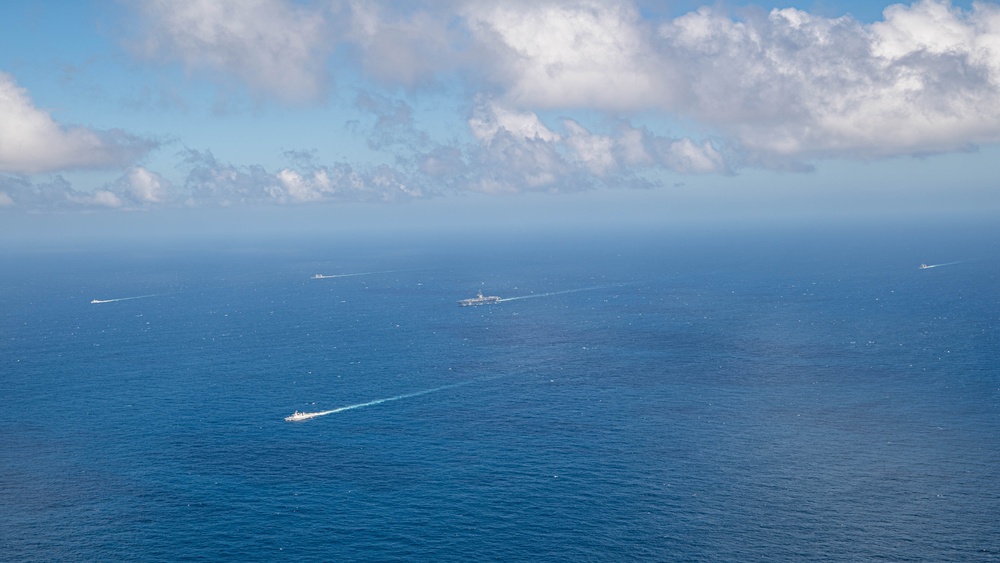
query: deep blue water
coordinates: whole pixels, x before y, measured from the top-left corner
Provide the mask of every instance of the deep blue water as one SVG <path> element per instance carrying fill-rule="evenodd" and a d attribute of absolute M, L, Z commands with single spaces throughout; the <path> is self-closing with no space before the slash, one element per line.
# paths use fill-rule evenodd
<path fill-rule="evenodd" d="M 996 560 L 1000 555 L 1000 235 L 996 230 L 832 232 L 792 229 L 765 233 L 698 234 L 676 231 L 469 241 L 329 239 L 180 247 L 167 245 L 67 252 L 5 250 L 0 261 L 0 560 L 441 560 L 608 561 Z M 429 391 L 293 424 L 282 419 L 296 410 L 320 411 Z M 475 308 L 455 305 L 479 290 L 504 297 L 528 297 Z M 313 274 L 365 274 L 314 281 Z M 960 263 L 919 271 L 918 263 Z"/>

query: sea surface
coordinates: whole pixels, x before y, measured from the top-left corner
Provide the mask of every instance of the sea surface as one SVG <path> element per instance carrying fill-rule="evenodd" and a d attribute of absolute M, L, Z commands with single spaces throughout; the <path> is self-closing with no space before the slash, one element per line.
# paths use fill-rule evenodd
<path fill-rule="evenodd" d="M 988 561 L 1000 558 L 1000 228 L 869 227 L 865 229 L 795 228 L 719 232 L 672 230 L 531 234 L 513 237 L 321 237 L 191 244 L 121 244 L 72 249 L 6 249 L 0 252 L 0 560 L 11 561 L 348 561 Z M 456 305 L 479 291 L 505 300 L 476 308 Z M 283 420 L 296 411 L 337 411 L 298 424 Z"/>

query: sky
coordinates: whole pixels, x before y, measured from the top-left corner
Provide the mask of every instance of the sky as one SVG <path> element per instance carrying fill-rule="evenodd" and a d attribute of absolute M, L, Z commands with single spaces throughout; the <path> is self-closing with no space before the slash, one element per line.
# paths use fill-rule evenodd
<path fill-rule="evenodd" d="M 781 2 L 442 0 L 405 2 L 318 0 L 85 0 L 0 3 L 0 236 L 9 238 L 46 230 L 177 229 L 182 225 L 245 224 L 277 230 L 332 222 L 401 225 L 450 221 L 473 228 L 481 221 L 524 223 L 645 221 L 654 222 L 912 214 L 996 214 L 1000 206 L 1000 2 L 927 0 L 898 4 L 877 1 L 811 0 Z"/>

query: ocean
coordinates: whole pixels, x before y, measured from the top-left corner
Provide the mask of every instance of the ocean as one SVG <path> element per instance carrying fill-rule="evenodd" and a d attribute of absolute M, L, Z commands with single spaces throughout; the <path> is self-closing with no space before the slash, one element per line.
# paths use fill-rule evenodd
<path fill-rule="evenodd" d="M 0 259 L 0 557 L 7 561 L 225 560 L 520 561 L 984 561 L 1000 559 L 1000 230 L 991 225 L 965 228 L 873 225 L 862 228 L 783 227 L 764 230 L 633 229 L 602 233 L 536 232 L 515 236 L 327 237 L 231 240 L 219 244 L 122 243 L 71 249 L 4 249 Z M 463 308 L 456 303 L 479 292 L 502 297 L 499 303 Z M 336 411 L 299 423 L 283 420 L 294 412 Z"/>

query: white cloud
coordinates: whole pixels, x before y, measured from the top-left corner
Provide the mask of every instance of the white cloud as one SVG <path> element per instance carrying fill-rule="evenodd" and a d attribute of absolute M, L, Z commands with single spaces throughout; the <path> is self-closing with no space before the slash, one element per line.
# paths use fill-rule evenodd
<path fill-rule="evenodd" d="M 721 10 L 706 7 L 670 20 L 652 20 L 629 0 L 500 0 L 398 3 L 366 1 L 297 2 L 290 0 L 145 0 L 143 11 L 149 32 L 144 52 L 182 61 L 189 68 L 236 76 L 254 90 L 288 101 L 321 99 L 327 80 L 325 66 L 334 51 L 357 54 L 363 71 L 380 83 L 410 87 L 455 78 L 463 81 L 477 109 L 469 123 L 475 138 L 488 141 L 502 128 L 514 135 L 553 143 L 559 136 L 532 117 L 542 110 L 599 111 L 630 119 L 647 109 L 692 125 L 719 141 L 742 165 L 798 168 L 820 158 L 870 158 L 964 150 L 975 144 L 1000 142 L 1000 8 L 994 3 L 976 2 L 968 12 L 951 6 L 947 0 L 925 0 L 886 8 L 883 21 L 866 25 L 850 17 L 826 18 L 793 8 L 775 9 L 769 13 L 746 11 L 737 20 Z M 616 139 L 617 158 L 631 153 L 632 163 L 646 162 L 641 146 Z M 494 99 L 499 106 L 484 111 L 476 97 Z M 595 174 L 607 169 L 607 162 L 590 159 Z M 376 151 L 395 139 L 381 135 Z M 702 142 L 697 142 L 708 161 L 714 161 Z"/>
<path fill-rule="evenodd" d="M 468 189 L 489 193 L 513 193 L 526 190 L 541 191 L 557 191 L 560 183 L 571 171 L 558 149 L 562 137 L 545 126 L 535 113 L 511 110 L 491 100 L 480 99 L 472 116 L 468 121 L 471 132 L 480 142 L 480 146 L 470 148 L 470 168 L 473 172 L 466 185 Z"/>
<path fill-rule="evenodd" d="M 66 209 L 102 207 L 116 209 L 140 209 L 155 205 L 166 205 L 175 204 L 178 198 L 171 185 L 159 175 L 142 167 L 135 167 L 129 169 L 119 177 L 95 190 L 87 191 L 78 191 L 70 183 L 60 176 L 56 176 L 49 181 L 39 181 L 25 175 L 0 175 L 0 205 L 4 205 L 4 194 L 9 201 L 6 205 L 15 205 L 23 209 Z"/>
<path fill-rule="evenodd" d="M 186 206 L 213 206 L 228 207 L 243 204 L 253 204 L 275 200 L 274 194 L 282 193 L 278 180 L 259 165 L 237 166 L 217 161 L 211 153 L 188 150 L 184 156 L 185 163 L 190 167 L 184 185 L 187 195 Z"/>
<path fill-rule="evenodd" d="M 122 206 L 122 202 L 117 195 L 109 191 L 103 190 L 97 190 L 93 195 L 91 200 L 94 205 L 104 206 L 112 208 L 117 208 Z"/>
<path fill-rule="evenodd" d="M 0 71 L 0 172 L 25 173 L 29 174 L 71 169 L 104 168 L 116 167 L 128 164 L 153 148 L 154 143 L 136 138 L 119 131 L 99 131 L 82 127 L 66 127 L 57 123 L 49 113 L 34 106 L 26 90 L 18 86 L 13 77 Z"/>
<path fill-rule="evenodd" d="M 288 195 L 294 201 L 299 202 L 320 201 L 325 195 L 333 192 L 332 182 L 326 170 L 317 170 L 309 177 L 305 178 L 298 172 L 287 168 L 280 171 L 276 176 Z"/>
<path fill-rule="evenodd" d="M 625 163 L 629 165 L 649 165 L 654 162 L 652 157 L 646 147 L 646 134 L 643 130 L 630 127 L 624 128 L 616 142 L 616 147 Z"/>
<path fill-rule="evenodd" d="M 968 51 L 968 47 L 976 43 L 979 35 L 974 28 L 974 22 L 963 22 L 959 12 L 946 3 L 924 0 L 909 6 L 899 4 L 888 6 L 884 12 L 884 21 L 873 23 L 871 27 L 874 36 L 873 53 L 888 60 L 898 59 L 913 53 L 921 51 L 934 54 L 942 54 L 955 51 Z"/>
<path fill-rule="evenodd" d="M 37 181 L 25 175 L 12 175 L 0 174 L 0 206 L 15 206 L 22 210 L 67 209 L 92 208 L 97 207 L 117 209 L 129 207 L 119 194 L 115 193 L 116 184 L 92 191 L 77 191 L 62 177 L 57 175 L 47 181 Z"/>
<path fill-rule="evenodd" d="M 98 190 L 92 193 L 84 193 L 76 192 L 67 196 L 70 202 L 85 206 L 91 206 L 113 208 L 119 208 L 123 207 L 123 201 L 114 193 L 107 190 Z"/>
<path fill-rule="evenodd" d="M 500 130 L 505 130 L 517 138 L 536 139 L 546 142 L 554 142 L 560 140 L 560 136 L 547 128 L 534 112 L 521 112 L 507 108 L 489 100 L 480 100 L 473 115 L 468 122 L 473 135 L 481 141 L 488 143 L 493 139 Z"/>
<path fill-rule="evenodd" d="M 594 132 L 572 119 L 562 119 L 562 131 L 555 131 L 546 126 L 536 113 L 510 109 L 494 101 L 481 99 L 468 123 L 471 131 L 481 144 L 469 149 L 469 165 L 451 168 L 469 171 L 467 184 L 471 189 L 493 193 L 510 193 L 524 191 L 575 191 L 601 185 L 648 185 L 648 180 L 640 180 L 634 175 L 639 171 L 660 168 L 686 174 L 700 174 L 712 172 L 729 173 L 730 167 L 722 154 L 708 141 L 698 143 L 689 138 L 678 139 L 658 136 L 626 124 L 620 126 L 617 136 Z"/>
<path fill-rule="evenodd" d="M 434 194 L 422 188 L 412 177 L 387 166 L 377 166 L 360 170 L 343 163 L 326 166 L 305 165 L 304 171 L 286 167 L 272 174 L 259 165 L 235 165 L 217 161 L 211 153 L 189 150 L 182 155 L 189 170 L 182 186 L 175 186 L 153 171 L 140 167 L 130 169 L 117 179 L 94 191 L 79 191 L 60 176 L 42 183 L 25 175 L 0 174 L 0 207 L 16 207 L 22 209 L 74 209 L 99 207 L 117 209 L 147 209 L 153 206 L 221 207 L 269 204 L 285 205 L 355 201 L 388 202 L 427 197 Z"/>
<path fill-rule="evenodd" d="M 588 108 L 613 113 L 653 108 L 705 127 L 726 143 L 745 165 L 797 168 L 810 161 L 830 157 L 872 158 L 964 150 L 974 144 L 1000 142 L 1000 7 L 979 2 L 967 13 L 942 0 L 926 0 L 887 8 L 884 21 L 866 26 L 850 17 L 824 18 L 791 7 L 737 19 L 707 7 L 662 23 L 653 38 L 633 5 L 598 2 L 467 3 L 464 15 L 476 41 L 492 48 L 492 61 L 481 68 L 499 83 L 506 110 L 520 116 L 542 109 Z M 689 141 L 676 145 L 662 163 L 676 171 L 691 172 L 726 169 L 714 146 Z M 644 161 L 635 133 L 630 136 L 633 162 Z M 608 162 L 591 160 L 595 174 L 607 170 Z M 473 128 L 480 139 L 496 127 Z"/>
<path fill-rule="evenodd" d="M 610 157 L 583 156 L 583 142 L 600 140 L 578 135 L 571 143 L 543 125 L 536 117 L 538 110 L 595 110 L 619 115 L 652 109 L 697 125 L 722 142 L 743 165 L 796 168 L 816 159 L 835 157 L 871 158 L 963 150 L 977 143 L 1000 143 L 1000 7 L 979 1 L 966 13 L 944 0 L 927 0 L 887 8 L 882 22 L 866 25 L 850 17 L 826 18 L 793 8 L 775 9 L 768 13 L 745 12 L 739 20 L 707 7 L 658 24 L 643 17 L 635 4 L 623 1 L 460 1 L 459 22 L 466 26 L 471 40 L 463 48 L 475 52 L 479 58 L 462 61 L 450 52 L 455 35 L 441 25 L 449 14 L 431 9 L 394 12 L 384 7 L 355 10 L 355 33 L 370 54 L 417 36 L 436 35 L 430 63 L 396 66 L 404 85 L 418 80 L 406 72 L 428 75 L 460 67 L 472 85 L 492 84 L 500 90 L 489 95 L 491 108 L 478 101 L 469 127 L 476 138 L 488 142 L 502 128 L 519 137 L 570 144 L 595 174 L 605 173 L 611 165 Z M 649 157 L 676 171 L 728 170 L 714 144 L 688 141 L 667 150 L 668 156 L 650 157 L 636 132 L 614 142 L 620 163 L 648 162 Z"/>
<path fill-rule="evenodd" d="M 258 92 L 264 92 L 288 103 L 320 99 L 326 86 L 325 62 L 335 43 L 329 39 L 325 11 L 280 0 L 148 0 L 141 5 L 146 31 L 143 42 L 134 47 L 143 55 L 181 61 L 188 70 L 215 72 L 222 71 L 238 77 Z"/>
<path fill-rule="evenodd" d="M 127 176 L 127 187 L 129 195 L 135 200 L 141 203 L 153 204 L 164 203 L 168 197 L 168 190 L 163 179 L 157 174 L 142 167 L 136 167 L 128 171 Z"/>
<path fill-rule="evenodd" d="M 467 187 L 474 190 L 489 193 L 512 193 L 524 191 L 565 191 L 568 187 L 563 183 L 573 172 L 557 149 L 556 144 L 539 139 L 517 136 L 502 128 L 490 141 L 472 152 L 470 168 L 474 170 Z"/>
<path fill-rule="evenodd" d="M 687 138 L 683 138 L 669 143 L 662 157 L 664 164 L 669 168 L 677 172 L 688 174 L 699 174 L 721 172 L 725 172 L 727 168 L 724 157 L 707 141 L 700 145 Z"/>
<path fill-rule="evenodd" d="M 469 61 L 469 54 L 464 36 L 451 26 L 452 13 L 449 6 L 442 2 L 424 7 L 411 3 L 393 5 L 393 11 L 374 2 L 353 0 L 348 9 L 350 24 L 347 38 L 358 47 L 363 68 L 370 75 L 381 82 L 412 87 L 432 82 L 439 72 L 456 69 L 462 61 Z"/>
<path fill-rule="evenodd" d="M 925 0 L 887 7 L 882 21 L 866 25 L 850 17 L 826 18 L 793 8 L 741 12 L 741 18 L 707 7 L 676 18 L 653 21 L 627 0 L 459 0 L 410 3 L 321 0 L 141 0 L 145 40 L 137 53 L 181 63 L 190 70 L 241 81 L 256 93 L 290 103 L 323 100 L 332 55 L 359 61 L 363 73 L 385 87 L 443 85 L 425 105 L 426 90 L 407 90 L 406 102 L 393 99 L 393 90 L 365 89 L 356 105 L 376 118 L 367 146 L 393 165 L 298 162 L 279 169 L 216 162 L 210 153 L 188 152 L 189 175 L 179 186 L 134 163 L 155 144 L 115 131 L 105 132 L 60 124 L 46 111 L 37 108 L 9 75 L 0 72 L 0 173 L 31 174 L 78 168 L 124 166 L 123 177 L 93 192 L 76 192 L 63 178 L 40 180 L 0 175 L 0 206 L 106 206 L 282 204 L 392 200 L 434 196 L 439 190 L 491 192 L 564 191 L 662 180 L 664 171 L 685 174 L 729 173 L 744 166 L 802 169 L 821 158 L 875 158 L 966 150 L 979 143 L 1000 143 L 1000 5 L 978 2 L 965 12 L 942 0 Z M 432 135 L 456 135 L 447 125 L 430 127 L 420 119 L 435 119 L 451 107 L 471 108 L 466 138 L 442 141 Z M 695 137 L 652 127 L 651 123 L 680 123 Z"/>
<path fill-rule="evenodd" d="M 309 166 L 305 171 L 286 167 L 272 174 L 259 165 L 241 166 L 219 162 L 209 152 L 187 151 L 185 161 L 191 167 L 184 184 L 188 195 L 184 203 L 189 206 L 233 206 L 243 204 L 293 204 L 341 201 L 393 201 L 424 197 L 428 194 L 408 177 L 387 166 L 380 166 L 359 170 L 343 163 L 326 166 Z"/>
<path fill-rule="evenodd" d="M 279 171 L 276 175 L 282 189 L 268 192 L 277 201 L 283 203 L 298 203 L 340 200 L 341 201 L 387 201 L 420 197 L 424 195 L 421 189 L 414 187 L 399 174 L 390 168 L 382 166 L 365 173 L 357 171 L 346 165 L 341 164 L 331 167 L 319 167 L 304 173 L 287 168 Z"/>
<path fill-rule="evenodd" d="M 599 176 L 603 176 L 618 165 L 613 154 L 615 143 L 613 139 L 607 136 L 594 134 L 576 122 L 568 119 L 564 121 L 564 126 L 569 133 L 566 139 L 566 144 L 572 152 L 574 160 L 580 163 L 590 172 Z"/>
<path fill-rule="evenodd" d="M 885 21 L 865 27 L 851 18 L 826 19 L 793 9 L 774 10 L 766 17 L 736 22 L 705 7 L 662 26 L 660 32 L 676 59 L 685 62 L 688 90 L 676 110 L 712 125 L 746 152 L 749 163 L 772 164 L 838 156 L 875 157 L 964 149 L 973 143 L 1000 141 L 1000 50 L 996 49 L 1000 30 L 994 6 L 978 4 L 968 15 L 940 1 L 926 0 L 909 6 L 893 6 L 885 11 Z"/>
<path fill-rule="evenodd" d="M 575 2 L 543 2 L 509 1 L 505 2 L 468 2 L 463 15 L 474 37 L 493 52 L 495 59 L 487 68 L 495 69 L 504 77 L 509 101 L 521 107 L 551 108 L 594 107 L 617 110 L 651 105 L 669 94 L 662 81 L 669 73 L 663 65 L 656 66 L 648 39 L 649 35 L 634 7 L 624 2 L 579 1 Z"/>

